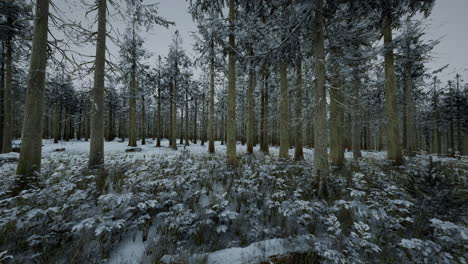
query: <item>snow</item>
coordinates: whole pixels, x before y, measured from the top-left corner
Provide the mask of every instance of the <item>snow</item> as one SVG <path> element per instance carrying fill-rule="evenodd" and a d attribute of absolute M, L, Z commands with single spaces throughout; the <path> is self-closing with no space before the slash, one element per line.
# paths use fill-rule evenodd
<path fill-rule="evenodd" d="M 226 146 L 215 141 L 216 155 L 207 153 L 207 144 L 178 145 L 177 152 L 170 148 L 166 139 L 161 142 L 163 147 L 155 148 L 155 142 L 149 140 L 147 145 L 138 145 L 142 152 L 125 152 L 128 146 L 127 142 L 105 142 L 106 188 L 101 192 L 96 189 L 96 180 L 101 175 L 87 169 L 89 142 L 75 140 L 56 144 L 51 140 L 44 140 L 42 170 L 40 175 L 41 187 L 14 198 L 4 197 L 0 200 L 0 231 L 6 232 L 11 224 L 26 232 L 10 233 L 31 246 L 48 245 L 60 235 L 50 230 L 64 230 L 66 236 L 89 241 L 89 245 L 83 251 L 92 256 L 98 256 L 101 263 L 152 263 L 161 261 L 178 263 L 197 262 L 232 264 L 266 262 L 270 257 L 312 251 L 331 263 L 364 260 L 371 254 L 375 263 L 381 251 L 389 249 L 376 238 L 383 234 L 393 234 L 390 245 L 394 256 L 398 250 L 408 250 L 414 260 L 419 260 L 417 253 L 422 247 L 437 252 L 441 246 L 455 249 L 458 242 L 467 240 L 467 229 L 458 222 L 435 215 L 431 216 L 431 228 L 437 232 L 436 241 L 411 239 L 411 235 L 401 236 L 395 232 L 410 233 L 415 209 L 428 206 L 409 195 L 401 186 L 404 182 L 400 168 L 392 169 L 387 166 L 386 153 L 362 151 L 363 160 L 352 161 L 352 153 L 346 152 L 347 163 L 354 167 L 349 172 L 350 182 L 346 183 L 344 177 L 330 177 L 330 185 L 341 192 L 341 199 L 329 204 L 314 197 L 314 178 L 310 176 L 313 166 L 313 149 L 304 148 L 305 162 L 277 160 L 279 148 L 270 145 L 270 155 L 262 154 L 256 146 L 253 156 L 245 155 L 246 147 L 238 144 L 237 149 L 241 162 L 239 170 L 231 170 L 225 163 Z M 16 162 L 6 162 L 0 165 L 0 173 L 3 179 L 0 188 L 0 196 L 5 194 L 14 181 Z M 429 155 L 419 155 L 405 163 L 405 172 L 422 180 L 414 171 L 425 172 L 429 165 Z M 14 252 L 15 248 L 11 243 L 8 255 L 34 257 L 33 252 Z M 468 161 L 439 157 L 437 163 L 463 164 Z M 343 210 L 352 212 L 352 223 L 343 222 Z M 449 172 L 463 180 L 465 169 L 457 169 Z M 58 148 L 65 148 L 65 152 L 53 152 Z M 3 155 L 17 157 L 17 152 Z M 352 253 L 342 255 L 343 248 Z M 430 194 L 440 194 L 428 188 Z M 70 243 L 63 248 L 70 250 Z"/>
<path fill-rule="evenodd" d="M 0 161 L 15 161 L 19 159 L 19 153 L 13 152 L 9 152 L 11 153 L 6 153 L 0 154 Z"/>
<path fill-rule="evenodd" d="M 197 263 L 196 260 L 206 260 L 206 264 L 235 264 L 256 263 L 267 260 L 274 256 L 279 256 L 294 253 L 303 253 L 312 250 L 312 237 L 305 235 L 290 239 L 280 239 L 278 238 L 261 241 L 253 243 L 248 246 L 243 248 L 239 247 L 228 248 L 206 254 L 197 254 L 190 257 L 190 262 Z M 177 256 L 166 255 L 161 258 L 161 263 L 171 263 L 177 260 Z"/>

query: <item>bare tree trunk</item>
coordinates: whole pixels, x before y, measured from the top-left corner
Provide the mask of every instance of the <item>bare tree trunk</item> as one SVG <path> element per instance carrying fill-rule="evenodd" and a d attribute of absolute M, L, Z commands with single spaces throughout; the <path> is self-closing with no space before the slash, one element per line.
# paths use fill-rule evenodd
<path fill-rule="evenodd" d="M 256 80 L 255 71 L 253 63 L 250 65 L 249 74 L 249 83 L 247 95 L 247 109 L 248 113 L 247 132 L 247 152 L 252 154 L 253 153 L 254 141 L 254 137 L 255 107 L 255 102 L 254 93 L 256 84 Z M 251 55 L 253 55 L 252 52 L 251 50 Z"/>
<path fill-rule="evenodd" d="M 112 141 L 113 139 L 113 132 L 112 123 L 113 121 L 112 104 L 109 100 L 108 109 L 108 117 L 107 134 L 107 141 Z"/>
<path fill-rule="evenodd" d="M 233 166 L 237 166 L 238 164 L 236 153 L 236 61 L 235 46 L 236 46 L 234 33 L 235 11 L 235 0 L 229 0 L 229 19 L 230 25 L 232 30 L 229 35 L 228 68 L 228 91 L 227 124 L 227 161 L 228 165 Z"/>
<path fill-rule="evenodd" d="M 185 146 L 189 146 L 190 145 L 189 140 L 189 135 L 190 131 L 189 126 L 189 114 L 188 97 L 188 83 L 186 84 L 185 93 L 185 111 L 186 115 L 185 124 Z"/>
<path fill-rule="evenodd" d="M 158 106 L 157 115 L 156 134 L 157 140 L 156 147 L 161 147 L 161 138 L 162 134 L 161 119 L 161 89 L 162 88 L 158 87 Z"/>
<path fill-rule="evenodd" d="M 340 76 L 338 72 L 337 66 L 334 66 L 334 75 L 332 78 L 332 84 L 330 90 L 330 153 L 331 165 L 337 167 L 342 167 L 344 164 L 344 156 L 343 133 L 343 124 L 344 118 L 343 103 L 343 94 Z"/>
<path fill-rule="evenodd" d="M 288 88 L 287 67 L 287 63 L 282 62 L 280 68 L 280 128 L 280 143 L 279 158 L 284 159 L 289 159 L 289 93 Z"/>
<path fill-rule="evenodd" d="M 413 89 L 412 91 L 413 86 L 411 78 L 411 65 L 406 65 L 405 74 L 405 113 L 406 119 L 405 117 L 406 125 L 406 149 L 407 153 L 411 156 L 415 156 L 417 149 L 416 125 L 414 114 L 415 116 L 415 105 L 413 97 Z"/>
<path fill-rule="evenodd" d="M 431 152 L 435 154 L 441 154 L 441 140 L 439 131 L 438 127 L 438 123 L 439 115 L 438 110 L 435 110 L 434 114 L 433 115 L 433 128 L 432 145 Z"/>
<path fill-rule="evenodd" d="M 157 140 L 156 147 L 161 147 L 161 138 L 162 134 L 161 119 L 161 75 L 161 58 L 159 55 L 158 60 L 159 64 L 158 71 L 158 89 L 157 108 L 157 115 L 156 126 Z"/>
<path fill-rule="evenodd" d="M 130 122 L 129 131 L 130 129 L 129 137 L 129 141 L 128 146 L 132 147 L 136 147 L 137 145 L 137 131 L 136 108 L 136 85 L 137 87 L 136 80 L 136 51 L 133 51 L 132 58 L 131 76 L 130 85 L 130 91 L 129 114 Z"/>
<path fill-rule="evenodd" d="M 143 94 L 141 97 L 142 103 L 141 101 L 142 105 L 141 112 L 142 110 L 141 117 L 141 135 L 142 141 L 141 139 L 141 144 L 144 145 L 146 144 L 146 127 L 145 123 L 146 119 L 145 110 L 145 98 Z"/>
<path fill-rule="evenodd" d="M 184 127 L 184 105 L 186 105 L 182 103 L 180 104 L 181 110 L 181 118 L 179 130 L 180 134 L 179 136 L 180 136 L 179 140 L 180 140 L 179 144 L 183 144 L 184 134 L 183 135 L 184 131 L 183 129 Z M 182 94 L 182 98 L 183 100 L 183 96 Z"/>
<path fill-rule="evenodd" d="M 3 102 L 4 110 L 3 137 L 2 140 L 2 153 L 7 153 L 12 151 L 13 124 L 13 119 L 12 82 L 12 47 L 11 40 L 9 37 L 5 42 L 6 55 L 5 56 L 6 74 L 5 78 L 4 91 L 4 104 Z"/>
<path fill-rule="evenodd" d="M 194 144 L 197 144 L 198 136 L 198 99 L 199 98 L 195 97 L 195 103 L 194 120 L 194 135 L 193 141 L 194 139 Z"/>
<path fill-rule="evenodd" d="M 267 153 L 269 152 L 269 132 L 268 128 L 269 112 L 269 93 L 268 95 L 269 89 L 269 85 L 268 80 L 269 76 L 267 66 L 264 66 L 263 75 L 264 82 L 263 85 L 264 85 L 262 94 L 261 103 L 261 138 L 260 151 Z"/>
<path fill-rule="evenodd" d="M 360 88 L 361 84 L 360 80 L 356 77 L 353 84 L 353 92 L 354 90 L 353 99 L 352 124 L 352 147 L 353 155 L 354 159 L 358 159 L 362 158 L 361 147 L 361 123 L 360 100 Z"/>
<path fill-rule="evenodd" d="M 177 128 L 176 109 L 176 102 L 177 88 L 177 84 L 175 78 L 173 81 L 171 99 L 171 144 L 173 149 L 176 150 L 177 150 L 177 145 L 176 138 Z"/>
<path fill-rule="evenodd" d="M 29 79 L 27 89 L 28 87 L 24 116 L 22 132 L 22 147 L 18 164 L 16 174 L 27 177 L 32 176 L 36 172 L 40 170 L 41 164 L 42 136 L 42 124 L 41 119 L 43 111 L 45 86 L 45 75 L 47 60 L 47 44 L 48 26 L 49 0 L 36 0 L 36 6 L 32 47 Z"/>
<path fill-rule="evenodd" d="M 302 120 L 303 118 L 302 114 L 303 108 L 302 95 L 303 91 L 302 82 L 302 58 L 299 56 L 296 61 L 296 111 L 295 130 L 296 128 L 295 149 L 295 160 L 304 160 L 303 147 L 303 124 Z"/>
<path fill-rule="evenodd" d="M 104 93 L 105 71 L 106 34 L 106 22 L 107 0 L 99 0 L 98 5 L 98 32 L 96 50 L 96 54 L 94 78 L 93 99 L 91 106 L 93 115 L 92 115 L 90 131 L 91 137 L 90 147 L 89 164 L 89 168 L 95 168 L 104 164 Z"/>
<path fill-rule="evenodd" d="M 60 139 L 60 107 L 58 102 L 55 103 L 54 116 L 54 144 L 57 144 Z"/>
<path fill-rule="evenodd" d="M 2 45 L 1 49 L 0 74 L 0 139 L 1 137 L 0 144 L 0 151 L 1 153 L 3 142 L 3 138 L 4 118 L 4 93 L 5 73 L 5 60 L 4 43 L 2 42 L 1 41 Z"/>
<path fill-rule="evenodd" d="M 215 64 L 214 51 L 214 40 L 212 35 L 211 45 L 211 49 L 210 70 L 210 87 L 209 108 L 209 114 L 208 135 L 209 139 L 208 150 L 209 153 L 214 153 L 215 151 L 215 147 L 214 143 L 215 139 L 214 114 L 215 116 L 214 110 L 215 112 L 214 105 L 214 96 L 215 90 L 214 92 L 215 73 L 214 62 Z"/>
<path fill-rule="evenodd" d="M 206 127 L 205 108 L 206 108 L 205 92 L 203 92 L 202 95 L 202 111 L 201 126 L 201 130 L 200 134 L 201 138 L 201 146 L 204 146 L 205 140 L 206 140 L 205 135 Z M 214 130 L 214 128 L 212 129 Z M 212 132 L 214 133 L 214 131 Z M 213 111 L 214 113 L 214 110 Z"/>
<path fill-rule="evenodd" d="M 400 140 L 400 136 L 397 103 L 397 96 L 396 81 L 393 48 L 390 46 L 393 45 L 392 36 L 392 20 L 390 14 L 385 14 L 384 19 L 383 26 L 384 44 L 386 48 L 385 55 L 385 89 L 386 103 L 387 125 L 387 140 L 388 142 L 387 159 L 392 160 L 397 164 L 401 163 L 402 159 L 402 154 Z"/>
<path fill-rule="evenodd" d="M 318 0 L 317 5 L 317 9 L 315 13 L 315 20 L 313 50 L 315 61 L 315 75 L 316 79 L 315 96 L 315 138 L 314 167 L 314 174 L 319 180 L 319 195 L 322 199 L 328 197 L 328 179 L 329 169 L 327 147 L 326 104 L 325 73 L 325 59 L 324 36 L 323 0 Z"/>

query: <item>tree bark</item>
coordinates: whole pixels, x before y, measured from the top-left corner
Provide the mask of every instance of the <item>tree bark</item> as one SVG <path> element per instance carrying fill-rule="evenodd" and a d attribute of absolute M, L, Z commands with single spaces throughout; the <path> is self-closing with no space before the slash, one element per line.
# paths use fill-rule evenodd
<path fill-rule="evenodd" d="M 47 44 L 48 26 L 49 0 L 36 0 L 36 6 L 31 57 L 30 71 L 27 89 L 27 93 L 22 132 L 22 147 L 16 173 L 18 175 L 28 177 L 39 171 L 41 166 L 42 134 L 42 117 L 44 101 L 45 85 L 45 75 L 47 60 Z"/>
<path fill-rule="evenodd" d="M 141 109 L 142 113 L 141 114 L 141 135 L 142 141 L 141 139 L 141 144 L 144 145 L 146 144 L 146 127 L 145 120 L 146 122 L 145 105 L 145 98 L 143 94 L 141 97 L 142 108 Z"/>
<path fill-rule="evenodd" d="M 296 114 L 295 127 L 296 132 L 295 145 L 295 160 L 304 160 L 303 147 L 303 124 L 302 120 L 303 118 L 302 113 L 303 109 L 302 95 L 303 91 L 302 82 L 302 58 L 298 57 L 296 61 L 296 106 L 295 110 Z"/>
<path fill-rule="evenodd" d="M 189 130 L 190 132 L 189 125 L 189 114 L 188 97 L 188 84 L 189 86 L 188 82 L 186 85 L 185 92 L 185 111 L 186 115 L 185 124 L 185 146 L 189 146 Z"/>
<path fill-rule="evenodd" d="M 201 130 L 200 134 L 201 140 L 201 146 L 205 146 L 204 145 L 206 139 L 205 137 L 206 125 L 205 110 L 206 106 L 205 93 L 204 91 L 202 94 L 202 109 L 201 126 L 202 127 Z M 214 110 L 213 111 L 214 113 Z M 213 132 L 214 134 L 214 131 Z"/>
<path fill-rule="evenodd" d="M 235 12 L 235 0 L 229 0 L 229 19 L 231 30 L 229 37 L 228 67 L 228 96 L 227 119 L 227 161 L 228 165 L 233 166 L 237 166 L 238 164 L 236 153 L 236 57 L 235 48 L 236 46 L 234 32 Z"/>
<path fill-rule="evenodd" d="M 405 117 L 406 125 L 406 150 L 409 156 L 413 156 L 416 154 L 417 148 L 416 123 L 415 125 L 415 105 L 413 97 L 413 85 L 411 77 L 411 64 L 406 65 L 405 74 L 405 107 L 406 119 Z"/>
<path fill-rule="evenodd" d="M 12 151 L 13 124 L 13 117 L 12 84 L 12 52 L 13 54 L 11 40 L 10 38 L 5 41 L 5 51 L 6 49 L 5 58 L 5 63 L 6 69 L 5 74 L 4 95 L 3 93 L 4 101 L 3 103 L 4 111 L 3 135 L 2 142 L 2 146 L 1 153 L 8 153 Z"/>
<path fill-rule="evenodd" d="M 399 122 L 398 118 L 396 82 L 393 47 L 392 35 L 392 20 L 390 14 L 386 14 L 384 17 L 383 26 L 384 44 L 386 48 L 385 53 L 385 90 L 386 104 L 387 126 L 387 160 L 393 160 L 396 164 L 400 164 L 402 160 L 402 154 L 400 140 Z"/>
<path fill-rule="evenodd" d="M 352 150 L 354 159 L 358 159 L 362 158 L 361 147 L 361 123 L 360 100 L 360 91 L 361 81 L 356 77 L 353 84 L 353 100 L 352 123 Z"/>
<path fill-rule="evenodd" d="M 343 94 L 340 76 L 338 72 L 337 66 L 334 66 L 334 75 L 332 78 L 332 84 L 330 90 L 330 155 L 331 165 L 339 168 L 344 165 L 343 125 L 344 118 L 343 103 Z"/>
<path fill-rule="evenodd" d="M 3 41 L 2 44 L 1 54 L 0 69 L 0 139 L 1 137 L 0 144 L 0 151 L 2 150 L 3 140 L 4 117 L 4 93 L 5 73 L 5 54 L 4 49 L 5 49 Z"/>
<path fill-rule="evenodd" d="M 132 147 L 136 147 L 137 145 L 137 131 L 136 108 L 136 91 L 137 87 L 136 74 L 136 66 L 137 68 L 136 61 L 136 47 L 133 47 L 132 61 L 131 72 L 130 89 L 129 116 L 130 122 L 129 131 L 130 129 L 129 137 L 129 141 L 128 146 Z M 135 35 L 135 33 L 133 28 L 133 35 Z M 135 37 L 132 38 L 135 39 Z"/>
<path fill-rule="evenodd" d="M 172 86 L 171 101 L 171 141 L 172 149 L 177 150 L 177 145 L 176 138 L 177 128 L 176 109 L 176 102 L 177 88 L 177 84 L 175 79 L 174 78 Z"/>
<path fill-rule="evenodd" d="M 91 136 L 89 160 L 89 168 L 96 168 L 104 164 L 104 93 L 105 71 L 106 34 L 106 22 L 107 0 L 99 0 L 98 5 L 98 30 L 96 50 L 96 56 L 94 77 L 93 100 L 91 105 L 93 115 L 92 113 L 90 132 Z"/>
<path fill-rule="evenodd" d="M 269 131 L 268 126 L 269 126 L 268 122 L 269 118 L 269 79 L 269 75 L 268 71 L 267 66 L 264 66 L 263 73 L 264 85 L 262 93 L 261 102 L 261 136 L 260 151 L 261 151 L 265 153 L 269 153 Z"/>
<path fill-rule="evenodd" d="M 317 0 L 317 9 L 315 13 L 315 22 L 313 42 L 313 50 L 315 61 L 315 75 L 316 79 L 315 94 L 315 125 L 315 138 L 314 167 L 314 175 L 319 179 L 319 195 L 322 199 L 328 197 L 328 179 L 329 169 L 327 147 L 326 104 L 325 73 L 325 59 L 324 36 L 323 0 Z"/>
<path fill-rule="evenodd" d="M 280 66 L 280 142 L 279 159 L 289 159 L 289 95 L 288 86 L 287 67 L 287 63 L 282 62 Z"/>
<path fill-rule="evenodd" d="M 253 153 L 254 141 L 254 137 L 255 107 L 255 101 L 254 94 L 256 83 L 255 71 L 253 63 L 251 63 L 249 71 L 249 81 L 247 95 L 247 109 L 248 113 L 247 132 L 247 152 L 251 154 Z M 253 55 L 252 52 L 251 50 L 251 55 Z"/>
<path fill-rule="evenodd" d="M 156 147 L 161 147 L 161 138 L 162 134 L 161 119 L 161 87 L 160 78 L 161 80 L 160 72 L 160 68 L 158 71 L 158 97 L 157 102 L 158 106 L 157 115 L 157 122 L 156 126 L 157 140 Z M 159 62 L 159 67 L 161 67 L 160 64 Z M 159 60 L 160 62 L 160 58 L 159 56 Z"/>
<path fill-rule="evenodd" d="M 197 144 L 198 138 L 198 97 L 195 97 L 195 101 L 194 118 L 194 132 L 193 136 L 194 144 Z"/>

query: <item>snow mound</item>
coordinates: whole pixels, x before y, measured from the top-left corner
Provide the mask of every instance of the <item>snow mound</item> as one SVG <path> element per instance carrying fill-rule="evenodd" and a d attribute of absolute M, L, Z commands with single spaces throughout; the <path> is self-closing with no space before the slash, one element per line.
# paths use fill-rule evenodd
<path fill-rule="evenodd" d="M 206 264 L 232 264 L 255 263 L 265 261 L 274 256 L 278 256 L 296 253 L 304 253 L 312 250 L 312 237 L 309 235 L 305 235 L 290 239 L 280 239 L 278 238 L 261 241 L 253 243 L 246 247 L 242 248 L 238 247 L 228 248 L 213 252 L 212 253 L 192 255 L 188 262 L 191 263 L 197 263 L 197 260 L 206 260 Z M 163 263 L 178 263 L 179 257 L 177 256 L 165 255 L 159 260 Z"/>

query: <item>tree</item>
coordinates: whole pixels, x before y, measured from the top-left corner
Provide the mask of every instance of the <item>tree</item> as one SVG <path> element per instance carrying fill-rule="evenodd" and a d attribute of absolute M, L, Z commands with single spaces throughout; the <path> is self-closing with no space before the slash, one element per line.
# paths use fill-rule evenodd
<path fill-rule="evenodd" d="M 2 136 L 1 153 L 6 153 L 11 152 L 12 148 L 13 128 L 13 93 L 12 89 L 13 73 L 13 52 L 15 44 L 15 40 L 18 36 L 25 35 L 28 25 L 26 17 L 30 15 L 30 6 L 25 4 L 24 1 L 18 0 L 12 1 L 2 1 L 0 4 L 0 28 L 0 40 L 2 43 L 2 95 L 3 116 L 2 128 Z"/>
<path fill-rule="evenodd" d="M 397 105 L 397 95 L 395 69 L 394 54 L 394 46 L 392 34 L 392 29 L 399 26 L 401 17 L 408 14 L 411 15 L 417 12 L 422 12 L 427 18 L 434 4 L 434 0 L 406 0 L 402 1 L 390 0 L 382 0 L 365 3 L 362 3 L 373 9 L 378 14 L 378 26 L 380 26 L 384 40 L 384 57 L 386 112 L 387 124 L 387 138 L 388 144 L 387 159 L 391 160 L 398 164 L 402 161 L 402 156 Z"/>
<path fill-rule="evenodd" d="M 45 74 L 47 62 L 47 44 L 48 30 L 49 0 L 37 0 L 36 5 L 31 57 L 30 72 L 27 89 L 27 96 L 23 123 L 22 136 L 22 147 L 16 173 L 24 178 L 22 182 L 27 185 L 26 181 L 27 177 L 33 176 L 35 172 L 40 171 L 41 161 L 42 139 L 42 119 L 43 105 L 45 86 Z"/>
<path fill-rule="evenodd" d="M 407 155 L 414 156 L 417 150 L 417 139 L 416 122 L 415 117 L 416 113 L 415 90 L 426 74 L 424 64 L 429 58 L 429 53 L 438 43 L 438 41 L 425 41 L 421 38 L 425 35 L 421 22 L 413 22 L 408 18 L 404 23 L 403 31 L 399 37 L 401 39 L 398 43 L 398 51 L 399 60 L 397 63 L 398 68 L 402 73 L 403 98 L 404 109 L 403 113 L 404 119 L 403 128 L 403 140 Z"/>
<path fill-rule="evenodd" d="M 228 55 L 228 86 L 227 119 L 227 163 L 232 166 L 237 166 L 238 163 L 236 155 L 236 53 L 235 49 L 236 47 L 234 31 L 234 24 L 236 19 L 235 15 L 236 11 L 236 7 L 235 0 L 229 0 L 229 15 L 228 19 L 230 24 L 229 44 Z"/>
<path fill-rule="evenodd" d="M 328 178 L 329 170 L 327 146 L 326 140 L 323 140 L 327 137 L 326 122 L 326 100 L 325 77 L 325 60 L 324 37 L 324 31 L 323 0 L 317 0 L 314 24 L 313 51 L 315 62 L 315 92 L 314 96 L 315 102 L 315 131 L 314 172 L 315 175 L 319 181 L 319 193 L 320 197 L 324 198 L 328 196 Z"/>
<path fill-rule="evenodd" d="M 303 148 L 303 132 L 302 134 L 303 128 L 302 121 L 303 117 L 302 113 L 303 109 L 303 100 L 302 95 L 303 91 L 302 82 L 302 62 L 301 53 L 296 60 L 296 116 L 295 127 L 296 131 L 295 148 L 295 160 L 300 160 L 304 159 Z"/>
<path fill-rule="evenodd" d="M 98 30 L 96 44 L 96 52 L 94 76 L 94 83 L 92 101 L 92 113 L 90 133 L 90 150 L 88 167 L 92 168 L 96 168 L 104 164 L 104 93 L 105 71 L 106 34 L 106 24 L 107 0 L 99 0 L 97 4 L 98 16 Z"/>

